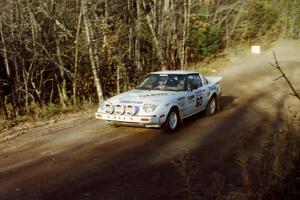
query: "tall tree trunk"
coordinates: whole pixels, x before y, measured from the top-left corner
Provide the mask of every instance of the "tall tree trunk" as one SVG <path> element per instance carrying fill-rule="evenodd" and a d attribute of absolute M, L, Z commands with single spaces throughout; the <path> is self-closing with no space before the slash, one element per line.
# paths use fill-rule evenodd
<path fill-rule="evenodd" d="M 186 41 L 188 40 L 189 36 L 190 24 L 191 8 L 191 0 L 188 0 L 187 13 L 186 32 Z M 184 60 L 185 65 L 188 65 L 188 59 L 187 61 L 188 55 L 187 56 L 188 51 L 188 47 L 186 45 L 185 52 L 185 62 Z"/>
<path fill-rule="evenodd" d="M 149 13 L 146 14 L 147 24 L 151 32 L 153 39 L 153 43 L 155 51 L 156 57 L 158 60 L 161 68 L 162 68 L 163 60 L 162 51 L 161 46 L 158 40 L 158 34 L 156 34 L 155 30 L 151 21 L 151 19 L 149 15 Z M 146 7 L 145 1 L 144 0 L 143 3 L 145 9 Z M 152 16 L 152 18 L 156 18 L 156 16 Z M 154 70 L 153 68 L 152 70 Z"/>
<path fill-rule="evenodd" d="M 162 14 L 161 25 L 161 29 L 162 33 L 160 38 L 160 42 L 164 44 L 164 68 L 168 70 L 169 70 L 173 67 L 170 64 L 170 56 L 169 52 L 170 48 L 171 26 L 172 24 L 170 20 L 171 15 L 170 14 L 170 0 L 165 0 L 163 5 Z"/>
<path fill-rule="evenodd" d="M 29 112 L 29 97 L 28 82 L 28 76 L 24 68 L 23 68 L 22 72 L 23 76 L 24 86 L 25 90 L 24 88 L 25 98 L 24 98 L 25 100 L 25 109 L 28 114 Z"/>
<path fill-rule="evenodd" d="M 136 37 L 134 37 L 134 32 L 136 36 L 136 32 L 137 31 L 133 31 L 134 28 L 133 24 L 134 20 L 133 11 L 134 8 L 133 3 L 135 0 L 127 0 L 127 9 L 129 14 L 128 17 L 129 30 L 128 41 L 128 51 L 129 63 L 127 64 L 131 65 L 136 62 L 135 49 L 135 47 Z M 128 86 L 129 80 L 128 72 L 130 73 L 131 71 L 125 69 L 124 72 L 124 80 L 123 89 L 124 91 L 128 90 Z"/>
<path fill-rule="evenodd" d="M 95 59 L 93 52 L 93 47 L 91 43 L 91 35 L 90 30 L 91 32 L 90 23 L 87 14 L 87 5 L 86 0 L 82 0 L 83 8 L 83 18 L 85 27 L 86 37 L 86 41 L 89 48 L 89 55 L 93 73 L 95 86 L 96 86 L 99 103 L 101 103 L 103 100 L 103 95 L 102 88 L 99 76 L 96 68 Z"/>
<path fill-rule="evenodd" d="M 117 77 L 116 81 L 117 89 L 117 94 L 119 94 L 121 92 L 120 87 L 120 79 L 121 81 L 120 72 L 120 67 L 117 63 Z"/>
<path fill-rule="evenodd" d="M 64 70 L 64 63 L 62 58 L 61 51 L 60 43 L 59 39 L 57 35 L 55 35 L 56 49 L 56 50 L 58 61 L 60 73 L 60 75 L 62 79 L 61 89 L 60 90 L 62 95 L 60 95 L 60 101 L 63 107 L 66 107 L 66 103 L 68 102 L 67 89 L 67 85 Z M 56 33 L 56 24 L 54 24 L 54 29 Z"/>
<path fill-rule="evenodd" d="M 183 19 L 184 17 L 183 28 L 183 34 L 182 38 L 181 51 L 180 50 L 181 56 L 180 60 L 181 62 L 181 70 L 185 69 L 186 61 L 186 42 L 188 34 L 187 30 L 188 30 L 189 13 L 189 6 L 190 0 L 184 0 L 184 14 Z"/>
<path fill-rule="evenodd" d="M 3 52 L 4 62 L 7 75 L 7 76 L 10 80 L 11 73 L 10 72 L 10 68 L 8 60 L 7 50 L 4 37 L 3 28 L 3 23 L 1 18 L 0 20 L 0 29 L 1 41 L 3 46 L 3 50 L 2 50 Z"/>
<path fill-rule="evenodd" d="M 78 66 L 78 62 L 79 44 L 79 36 L 81 27 L 82 15 L 83 9 L 83 5 L 81 2 L 80 9 L 78 19 L 77 27 L 76 31 L 75 46 L 75 55 L 74 68 L 73 85 L 73 104 L 75 105 L 77 102 L 77 78 Z"/>
<path fill-rule="evenodd" d="M 107 28 L 108 13 L 108 0 L 103 1 L 105 2 L 104 19 L 104 26 L 105 26 L 103 34 L 103 42 L 105 48 L 107 45 L 107 30 L 108 26 Z"/>
<path fill-rule="evenodd" d="M 60 100 L 60 103 L 65 107 L 66 106 L 63 100 L 63 95 L 61 90 L 61 86 L 60 86 L 56 73 L 55 75 L 55 79 L 58 92 Z"/>
<path fill-rule="evenodd" d="M 136 23 L 135 32 L 136 30 L 135 47 L 135 61 L 137 68 L 138 72 L 141 72 L 142 70 L 141 62 L 140 49 L 141 25 L 141 10 L 140 8 L 141 4 L 140 0 L 136 0 L 136 10 L 137 14 Z"/>

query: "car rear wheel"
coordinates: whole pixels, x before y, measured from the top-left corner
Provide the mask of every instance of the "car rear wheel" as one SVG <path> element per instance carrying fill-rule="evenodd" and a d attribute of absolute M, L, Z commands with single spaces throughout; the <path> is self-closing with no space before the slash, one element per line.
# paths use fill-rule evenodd
<path fill-rule="evenodd" d="M 174 132 L 178 129 L 180 122 L 180 118 L 178 112 L 175 108 L 172 108 L 169 113 L 166 120 L 165 124 L 163 126 L 163 130 L 166 132 Z"/>
<path fill-rule="evenodd" d="M 205 114 L 206 116 L 210 116 L 216 113 L 217 111 L 217 101 L 215 96 L 213 96 L 209 101 L 208 105 L 207 106 Z"/>

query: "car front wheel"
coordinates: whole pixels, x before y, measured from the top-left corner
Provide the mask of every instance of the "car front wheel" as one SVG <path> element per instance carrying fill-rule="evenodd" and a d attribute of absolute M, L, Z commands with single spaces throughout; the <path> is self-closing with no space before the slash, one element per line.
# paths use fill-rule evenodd
<path fill-rule="evenodd" d="M 169 113 L 166 120 L 165 124 L 163 126 L 163 130 L 167 132 L 174 132 L 178 129 L 180 122 L 180 118 L 178 112 L 175 108 L 172 108 Z"/>

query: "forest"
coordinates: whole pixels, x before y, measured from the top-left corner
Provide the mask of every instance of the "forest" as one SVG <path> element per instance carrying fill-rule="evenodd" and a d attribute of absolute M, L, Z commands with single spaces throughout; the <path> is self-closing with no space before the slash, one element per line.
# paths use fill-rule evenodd
<path fill-rule="evenodd" d="M 206 58 L 212 58 L 227 49 L 239 44 L 253 45 L 257 43 L 274 41 L 280 38 L 300 39 L 300 0 L 143 0 L 0 0 L 0 115 L 2 119 L 11 120 L 21 116 L 33 114 L 40 108 L 51 105 L 55 105 L 64 108 L 74 105 L 78 105 L 86 101 L 97 103 L 110 96 L 132 88 L 136 85 L 139 79 L 151 71 L 169 69 L 187 69 L 192 65 L 201 61 Z"/>

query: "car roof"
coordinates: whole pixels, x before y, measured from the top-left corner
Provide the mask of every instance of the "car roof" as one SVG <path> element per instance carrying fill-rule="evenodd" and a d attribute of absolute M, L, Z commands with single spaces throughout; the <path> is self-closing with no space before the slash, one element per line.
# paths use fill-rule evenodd
<path fill-rule="evenodd" d="M 182 75 L 191 74 L 199 74 L 199 72 L 194 71 L 178 70 L 166 70 L 164 71 L 159 71 L 149 73 L 151 74 L 184 74 Z"/>

